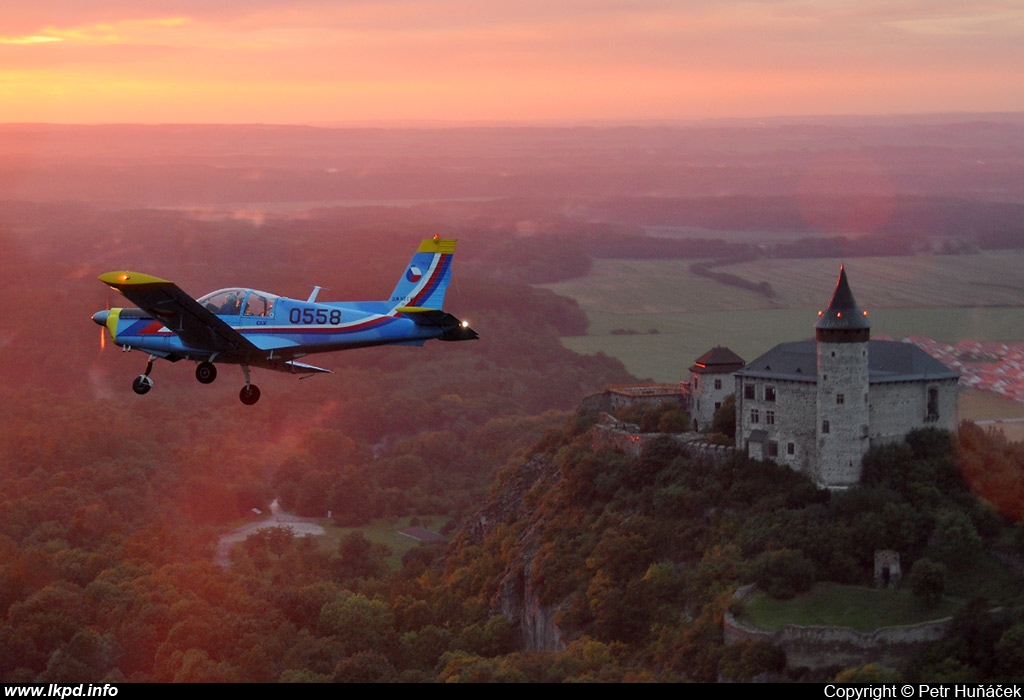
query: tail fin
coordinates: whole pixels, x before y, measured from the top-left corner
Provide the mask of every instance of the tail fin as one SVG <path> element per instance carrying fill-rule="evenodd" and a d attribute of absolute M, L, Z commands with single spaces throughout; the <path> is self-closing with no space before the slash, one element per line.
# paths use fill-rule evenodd
<path fill-rule="evenodd" d="M 423 240 L 388 300 L 394 306 L 441 309 L 446 291 L 451 278 L 453 257 L 456 243 L 456 239 L 444 239 L 437 236 Z"/>

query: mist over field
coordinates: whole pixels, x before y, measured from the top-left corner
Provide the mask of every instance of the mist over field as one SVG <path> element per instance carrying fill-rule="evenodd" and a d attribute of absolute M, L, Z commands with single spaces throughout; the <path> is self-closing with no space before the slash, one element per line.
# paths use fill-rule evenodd
<path fill-rule="evenodd" d="M 452 653 L 509 659 L 524 648 L 515 632 L 487 615 L 498 540 L 478 541 L 460 530 L 509 463 L 576 437 L 573 412 L 582 399 L 606 386 L 646 379 L 677 381 L 699 353 L 720 342 L 746 355 L 811 333 L 814 311 L 827 303 L 841 262 L 860 303 L 872 309 L 873 333 L 928 334 L 940 340 L 1024 341 L 1024 116 L 1020 113 L 918 117 L 727 120 L 683 125 L 401 129 L 281 127 L 0 124 L 0 287 L 7 312 L 0 317 L 1 397 L 5 406 L 0 447 L 0 680 L 360 680 L 379 671 L 391 680 L 444 680 L 469 661 Z M 446 309 L 471 322 L 479 341 L 349 351 L 310 358 L 335 373 L 303 380 L 253 369 L 265 393 L 256 407 L 238 404 L 241 370 L 225 365 L 211 387 L 196 383 L 190 362 L 156 362 L 153 392 L 137 397 L 129 385 L 147 363 L 142 352 L 121 353 L 89 319 L 99 309 L 128 304 L 96 277 L 125 268 L 169 279 L 195 297 L 232 285 L 303 299 L 319 284 L 322 300 L 384 299 L 422 237 L 459 239 Z M 276 500 L 293 515 L 331 520 L 327 548 L 262 535 L 235 550 L 228 570 L 213 563 L 218 537 Z M 616 657 L 616 679 L 715 678 L 714 663 L 696 670 L 690 638 L 684 661 L 650 663 L 648 652 Z M 623 619 L 605 628 L 573 609 L 574 620 L 608 653 L 643 636 Z M 423 524 L 461 542 L 440 565 L 439 550 L 376 534 Z M 599 679 L 580 646 L 564 678 Z M 578 574 L 548 569 L 547 594 L 573 589 Z M 371 620 L 364 639 L 344 638 L 358 620 Z"/>

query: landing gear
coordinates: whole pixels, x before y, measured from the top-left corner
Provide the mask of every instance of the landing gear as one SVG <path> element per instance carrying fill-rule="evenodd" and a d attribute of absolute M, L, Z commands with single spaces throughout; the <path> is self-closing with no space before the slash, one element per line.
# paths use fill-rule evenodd
<path fill-rule="evenodd" d="M 251 383 L 248 365 L 242 364 L 242 368 L 245 378 L 245 384 L 238 395 L 243 405 L 253 405 L 259 401 L 262 392 L 256 385 Z M 154 383 L 150 376 L 156 356 L 151 355 L 148 362 L 144 373 L 133 380 L 132 389 L 138 395 L 145 395 L 154 387 Z M 210 384 L 216 379 L 218 371 L 215 365 L 209 361 L 202 361 L 197 366 L 195 372 L 196 379 L 202 384 Z"/>
<path fill-rule="evenodd" d="M 216 367 L 212 362 L 205 361 L 198 364 L 195 371 L 196 379 L 201 383 L 206 384 L 210 384 L 216 379 L 217 373 Z"/>
<path fill-rule="evenodd" d="M 249 384 L 240 390 L 240 399 L 243 404 L 248 405 L 253 405 L 259 400 L 261 393 L 258 387 L 253 384 Z"/>
<path fill-rule="evenodd" d="M 149 392 L 153 388 L 154 384 L 149 375 L 153 367 L 153 356 L 151 356 L 147 364 L 145 372 L 134 380 L 133 379 L 132 387 L 134 392 L 139 395 L 143 395 Z"/>
<path fill-rule="evenodd" d="M 249 365 L 243 364 L 241 365 L 245 378 L 245 385 L 240 392 L 240 400 L 245 405 L 253 405 L 260 399 L 260 391 L 258 387 L 250 382 Z"/>

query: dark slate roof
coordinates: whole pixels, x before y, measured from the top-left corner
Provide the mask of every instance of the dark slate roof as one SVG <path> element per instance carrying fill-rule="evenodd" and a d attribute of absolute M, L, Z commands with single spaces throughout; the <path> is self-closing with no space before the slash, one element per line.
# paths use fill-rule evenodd
<path fill-rule="evenodd" d="M 736 374 L 743 376 L 786 379 L 798 381 L 817 382 L 817 344 L 814 339 L 780 344 L 749 363 Z"/>
<path fill-rule="evenodd" d="M 868 345 L 869 383 L 879 383 L 928 379 L 933 380 L 957 378 L 959 374 L 947 367 L 914 344 L 888 340 L 869 340 Z M 814 339 L 780 344 L 754 360 L 736 374 L 740 376 L 817 383 L 817 344 Z"/>
<path fill-rule="evenodd" d="M 704 373 L 730 373 L 743 367 L 744 360 L 728 348 L 723 346 L 716 346 L 696 359 L 694 365 L 689 368 L 691 372 Z"/>
<path fill-rule="evenodd" d="M 827 309 L 821 313 L 815 328 L 819 330 L 846 330 L 869 329 L 870 325 L 865 313 L 858 308 L 847 280 L 844 266 L 842 266 L 834 293 Z"/>

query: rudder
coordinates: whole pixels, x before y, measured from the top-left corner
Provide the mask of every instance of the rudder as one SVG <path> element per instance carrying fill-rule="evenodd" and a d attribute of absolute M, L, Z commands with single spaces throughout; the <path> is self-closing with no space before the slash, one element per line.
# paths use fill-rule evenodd
<path fill-rule="evenodd" d="M 418 307 L 432 309 L 441 309 L 446 291 L 451 278 L 452 264 L 455 249 L 456 239 L 443 239 L 439 235 L 422 241 L 390 297 L 388 302 L 394 306 Z"/>

